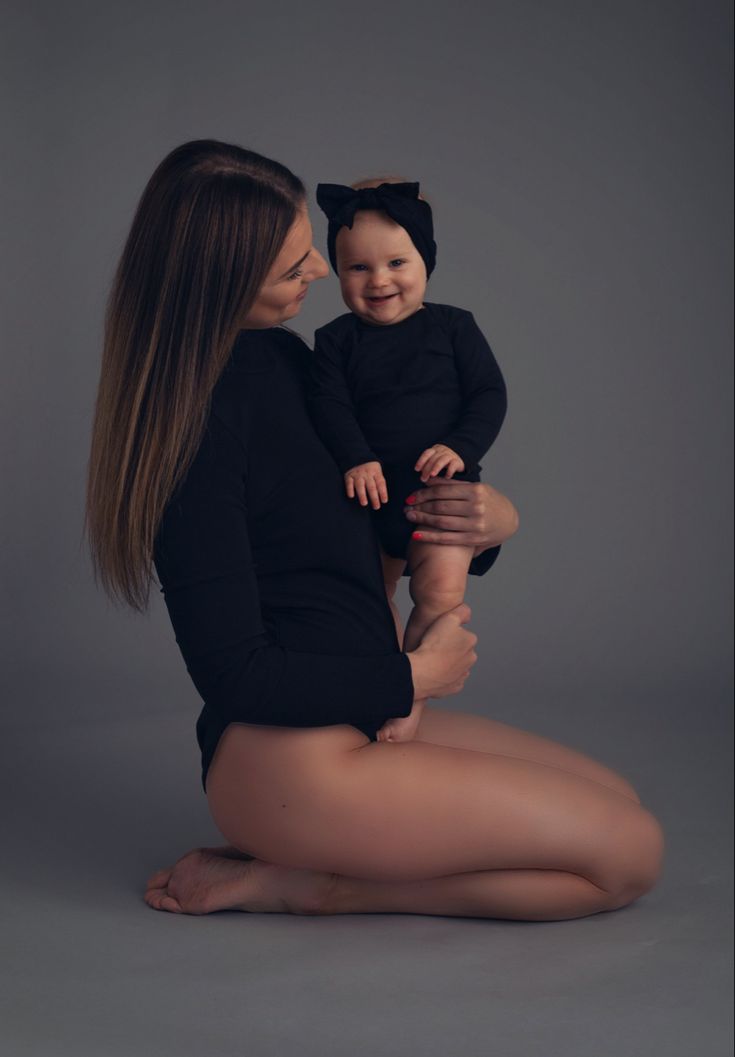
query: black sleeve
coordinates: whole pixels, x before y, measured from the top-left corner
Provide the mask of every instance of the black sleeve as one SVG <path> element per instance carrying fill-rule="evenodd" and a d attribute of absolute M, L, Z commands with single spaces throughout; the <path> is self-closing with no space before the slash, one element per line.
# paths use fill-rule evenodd
<path fill-rule="evenodd" d="M 381 724 L 389 718 L 408 715 L 414 702 L 409 658 L 399 652 L 376 656 L 348 656 L 301 653 L 275 645 L 269 638 L 261 610 L 257 580 L 249 543 L 245 487 L 246 459 L 242 444 L 223 422 L 212 414 L 202 444 L 182 486 L 167 507 L 155 544 L 154 561 L 177 641 L 192 680 L 205 703 L 222 719 L 282 726 L 312 727 L 336 723 Z"/>
<path fill-rule="evenodd" d="M 318 433 L 335 460 L 342 473 L 360 464 L 379 460 L 370 448 L 357 421 L 343 366 L 342 353 L 334 339 L 317 330 L 315 337 L 315 347 L 312 356 L 308 391 L 310 411 Z"/>
<path fill-rule="evenodd" d="M 458 453 L 467 468 L 479 463 L 498 435 L 507 411 L 506 387 L 502 374 L 488 343 L 476 323 L 471 313 L 463 311 L 455 325 L 452 336 L 452 342 L 463 395 L 463 409 L 460 419 L 450 433 L 439 441 Z"/>

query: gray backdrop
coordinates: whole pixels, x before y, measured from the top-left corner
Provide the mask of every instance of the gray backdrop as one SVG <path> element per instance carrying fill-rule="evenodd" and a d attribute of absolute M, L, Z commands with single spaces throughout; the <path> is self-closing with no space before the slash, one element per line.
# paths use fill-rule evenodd
<path fill-rule="evenodd" d="M 3 742 L 15 809 L 8 818 L 22 855 L 7 875 L 25 893 L 31 867 L 43 899 L 65 883 L 84 932 L 87 888 L 112 892 L 136 922 L 146 908 L 136 902 L 144 874 L 199 841 L 217 842 L 201 793 L 193 724 L 199 707 L 158 595 L 145 619 L 115 610 L 94 588 L 81 538 L 84 482 L 106 292 L 141 189 L 163 155 L 184 140 L 212 135 L 283 160 L 313 189 L 318 180 L 341 182 L 388 171 L 420 180 L 434 207 L 439 256 L 428 297 L 471 309 L 492 345 L 509 385 L 509 418 L 485 465 L 485 477 L 516 501 L 522 526 L 488 577 L 470 587 L 481 658 L 458 705 L 570 742 L 626 772 L 668 829 L 671 908 L 703 904 L 701 884 L 726 884 L 727 840 L 720 828 L 728 789 L 731 622 L 731 16 L 729 3 L 493 0 L 489 3 L 236 3 L 18 3 L 2 4 L 3 412 Z M 99 1034 L 70 991 L 56 1007 L 47 1036 L 98 1053 L 145 1052 L 102 1032 L 124 1014 L 115 1004 L 99 1015 Z M 705 1021 L 722 1045 L 723 1011 L 703 985 L 688 1016 L 675 989 L 657 1024 L 668 1054 L 685 1053 Z M 39 1025 L 32 989 L 14 997 L 17 1054 L 56 1052 Z M 296 325 L 304 336 L 343 310 L 334 276 L 314 286 Z M 535 1049 L 509 1031 L 502 1053 L 571 1052 L 562 1024 L 581 1012 L 541 1020 L 544 1038 L 556 1023 L 561 1049 Z M 164 929 L 165 943 L 180 942 L 190 924 L 147 913 L 135 943 Z M 153 1046 L 150 1053 L 204 1052 L 191 1029 Z M 590 1029 L 596 1052 L 622 1055 L 613 1021 Z M 444 1052 L 452 1036 L 435 1025 L 421 1040 L 423 1053 Z M 314 1053 L 341 1052 L 344 1035 L 319 1036 Z M 216 950 L 245 919 L 223 916 Z M 67 974 L 51 959 L 44 1000 Z M 326 225 L 314 206 L 315 238 L 323 248 Z M 678 983 L 689 987 L 691 962 L 682 959 Z M 710 940 L 721 936 L 721 918 L 712 918 Z M 103 899 L 97 906 L 101 922 L 113 912 Z M 231 1053 L 228 1034 L 213 1052 Z M 354 1002 L 364 980 L 342 997 Z"/>

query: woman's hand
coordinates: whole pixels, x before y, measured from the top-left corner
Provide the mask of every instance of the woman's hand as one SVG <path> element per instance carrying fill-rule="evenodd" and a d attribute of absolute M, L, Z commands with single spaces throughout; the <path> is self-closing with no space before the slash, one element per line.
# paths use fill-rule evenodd
<path fill-rule="evenodd" d="M 488 548 L 498 546 L 513 536 L 518 528 L 519 520 L 517 511 L 508 498 L 488 484 L 480 482 L 464 482 L 432 477 L 427 483 L 427 487 L 415 491 L 404 506 L 404 515 L 417 526 L 422 541 L 443 544 L 456 544 L 474 546 L 476 556 Z"/>
<path fill-rule="evenodd" d="M 459 692 L 463 687 L 472 666 L 476 663 L 477 657 L 474 648 L 478 641 L 476 636 L 462 627 L 471 619 L 471 610 L 466 604 L 462 603 L 441 616 L 430 625 L 417 648 L 406 655 L 411 663 L 415 700 L 445 697 Z"/>
<path fill-rule="evenodd" d="M 348 499 L 357 496 L 361 506 L 367 506 L 369 500 L 374 510 L 380 509 L 381 503 L 388 503 L 388 494 L 387 487 L 380 462 L 376 461 L 371 461 L 352 468 L 343 474 Z"/>

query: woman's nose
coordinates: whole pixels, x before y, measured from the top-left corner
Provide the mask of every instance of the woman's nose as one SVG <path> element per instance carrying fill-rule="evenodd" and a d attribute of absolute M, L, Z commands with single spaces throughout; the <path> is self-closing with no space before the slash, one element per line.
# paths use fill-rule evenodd
<path fill-rule="evenodd" d="M 329 267 L 325 259 L 316 249 L 312 249 L 309 262 L 310 265 L 308 274 L 305 277 L 306 281 L 312 281 L 316 279 L 320 279 L 326 277 L 329 271 Z"/>

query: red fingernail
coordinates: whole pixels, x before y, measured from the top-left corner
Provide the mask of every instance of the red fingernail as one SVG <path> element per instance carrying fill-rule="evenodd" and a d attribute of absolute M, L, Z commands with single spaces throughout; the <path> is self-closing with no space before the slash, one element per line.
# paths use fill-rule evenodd
<path fill-rule="evenodd" d="M 411 495 L 405 500 L 406 504 L 411 505 L 415 503 L 417 498 L 413 495 Z"/>
<path fill-rule="evenodd" d="M 420 532 L 416 531 L 412 533 L 412 539 L 414 539 L 419 540 L 423 538 L 423 534 Z"/>

